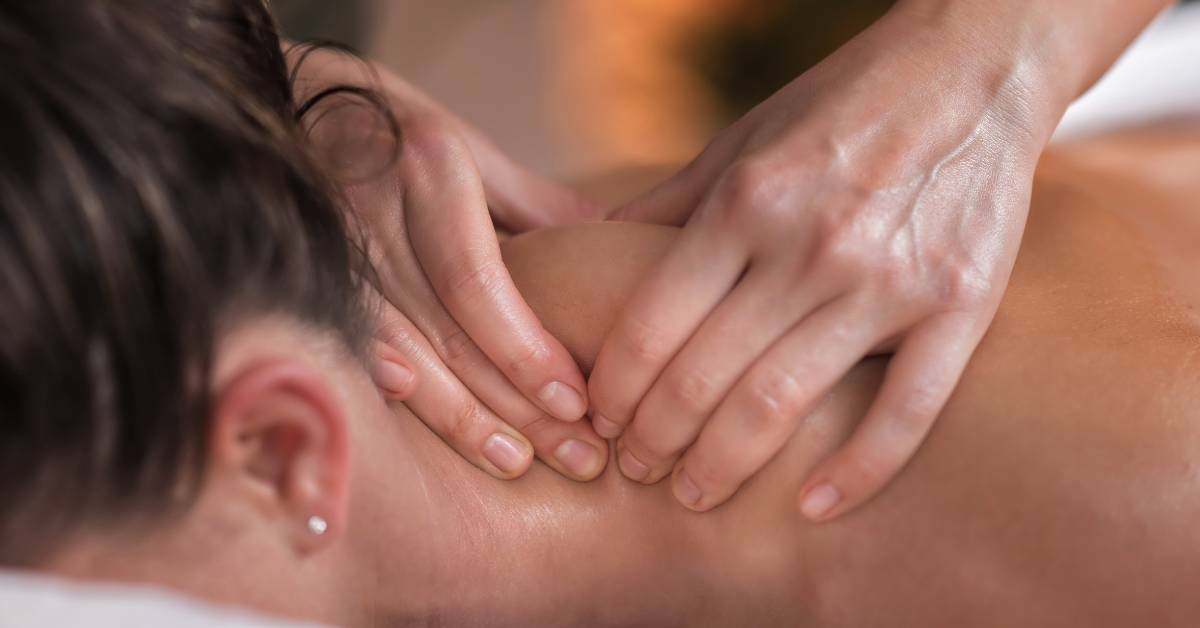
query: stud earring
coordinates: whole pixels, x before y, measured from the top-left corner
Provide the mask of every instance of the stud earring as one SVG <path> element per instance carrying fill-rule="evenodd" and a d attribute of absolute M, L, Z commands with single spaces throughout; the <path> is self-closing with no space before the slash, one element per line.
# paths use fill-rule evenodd
<path fill-rule="evenodd" d="M 311 515 L 307 521 L 307 529 L 313 534 L 317 536 L 323 535 L 326 532 L 328 525 L 325 519 L 317 515 Z"/>

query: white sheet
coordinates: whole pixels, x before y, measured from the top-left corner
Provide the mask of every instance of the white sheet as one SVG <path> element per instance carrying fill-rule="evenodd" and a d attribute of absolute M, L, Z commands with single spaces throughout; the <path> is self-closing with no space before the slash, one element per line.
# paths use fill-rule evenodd
<path fill-rule="evenodd" d="M 1089 135 L 1110 129 L 1136 125 L 1159 120 L 1200 115 L 1200 4 L 1186 4 L 1169 9 L 1147 30 L 1100 81 L 1069 108 L 1054 136 L 1055 141 Z"/>
<path fill-rule="evenodd" d="M 76 583 L 23 572 L 0 571 L 0 628 L 53 628 L 76 627 L 101 628 L 207 628 L 215 626 L 231 628 L 300 628 L 314 625 L 295 623 L 259 616 L 243 611 L 206 604 L 172 593 L 147 587 L 121 585 Z"/>

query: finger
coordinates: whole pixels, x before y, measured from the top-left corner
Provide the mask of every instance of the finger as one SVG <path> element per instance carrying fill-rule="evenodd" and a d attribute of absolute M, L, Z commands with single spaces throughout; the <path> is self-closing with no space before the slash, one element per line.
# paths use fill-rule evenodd
<path fill-rule="evenodd" d="M 615 439 L 633 418 L 636 407 L 662 370 L 709 314 L 733 287 L 745 268 L 747 255 L 743 244 L 717 230 L 699 226 L 684 231 L 660 264 L 640 285 L 609 332 L 598 354 L 589 382 L 594 427 L 601 436 Z"/>
<path fill-rule="evenodd" d="M 535 229 L 587 221 L 596 221 L 604 218 L 604 211 L 602 207 L 574 190 L 538 175 L 513 162 L 498 151 L 492 150 L 481 154 L 472 144 L 472 151 L 476 154 L 487 201 L 492 216 L 497 224 L 515 233 L 519 233 Z"/>
<path fill-rule="evenodd" d="M 503 227 L 517 233 L 540 228 L 583 221 L 604 219 L 604 211 L 602 207 L 569 188 L 530 171 L 510 158 L 479 130 L 455 117 L 455 121 L 469 148 L 480 173 L 487 202 L 493 217 Z"/>
<path fill-rule="evenodd" d="M 604 469 L 608 460 L 608 442 L 596 434 L 588 421 L 564 422 L 544 413 L 540 413 L 533 419 L 526 422 L 515 422 L 511 424 L 529 439 L 539 460 L 569 478 L 579 481 L 589 481 L 596 478 Z"/>
<path fill-rule="evenodd" d="M 726 167 L 744 141 L 737 134 L 725 133 L 720 136 L 695 159 L 669 178 L 644 194 L 619 207 L 609 215 L 609 219 L 680 226 L 684 224 L 702 202 L 721 171 Z"/>
<path fill-rule="evenodd" d="M 566 349 L 543 328 L 540 322 L 518 292 L 501 259 L 497 238 L 487 212 L 483 191 L 466 145 L 442 135 L 429 139 L 409 133 L 407 143 L 421 147 L 410 154 L 406 148 L 404 164 L 406 187 L 404 194 L 414 250 L 440 300 L 471 340 L 532 403 L 559 419 L 571 421 L 582 417 L 587 407 L 585 384 L 582 375 Z"/>
<path fill-rule="evenodd" d="M 372 343 L 371 354 L 371 375 L 373 380 L 383 396 L 390 400 L 401 401 L 412 395 L 416 388 L 417 378 L 408 360 L 398 351 L 392 348 L 386 343 L 377 340 Z"/>
<path fill-rule="evenodd" d="M 388 200 L 395 198 L 395 191 L 382 182 L 360 184 L 351 189 L 350 197 L 357 209 L 375 213 L 376 223 L 372 231 L 374 235 L 385 234 L 389 237 L 371 247 L 372 260 L 379 269 L 378 278 L 393 296 L 388 304 L 374 292 L 375 307 L 394 316 L 399 316 L 393 305 L 408 313 L 405 318 L 428 343 L 440 361 L 439 368 L 446 368 L 493 414 L 524 434 L 541 460 L 567 477 L 578 480 L 591 480 L 602 471 L 607 461 L 607 442 L 596 435 L 588 422 L 575 422 L 572 427 L 554 427 L 545 412 L 524 398 L 482 352 L 442 306 L 409 247 L 410 238 L 404 223 L 381 229 L 380 224 L 386 225 Z"/>
<path fill-rule="evenodd" d="M 388 304 L 403 312 L 430 344 L 441 360 L 486 406 L 509 423 L 531 421 L 545 412 L 525 398 L 486 356 L 446 310 L 430 284 L 411 248 L 409 234 L 404 223 L 385 228 L 388 222 L 377 219 L 371 230 L 373 238 L 369 251 L 380 282 L 389 295 Z M 385 188 L 375 189 L 359 186 L 350 191 L 349 196 L 358 210 L 365 210 L 381 216 L 387 213 L 379 207 L 388 205 L 394 193 Z"/>
<path fill-rule="evenodd" d="M 589 221 L 598 221 L 604 218 L 604 208 L 583 195 L 560 184 L 547 180 L 524 169 L 514 165 L 510 174 L 502 178 L 487 178 L 492 175 L 484 175 L 484 187 L 489 208 L 496 224 L 514 233 L 520 233 L 537 229 Z"/>
<path fill-rule="evenodd" d="M 738 285 L 701 325 L 662 373 L 638 406 L 633 421 L 621 436 L 618 446 L 622 471 L 628 478 L 649 483 L 657 482 L 670 472 L 679 455 L 693 442 L 718 405 L 742 375 L 772 345 L 831 297 L 833 286 L 805 282 L 802 289 L 796 289 L 793 280 L 771 265 L 764 264 L 752 268 Z"/>
<path fill-rule="evenodd" d="M 509 479 L 523 475 L 532 460 L 533 448 L 519 431 L 506 424 L 485 407 L 442 363 L 432 348 L 412 323 L 401 313 L 385 304 L 379 304 L 380 298 L 376 303 L 379 320 L 375 335 L 377 339 L 405 357 L 417 372 L 422 374 L 422 383 L 405 402 L 418 418 L 462 456 L 487 473 L 501 479 Z"/>
<path fill-rule="evenodd" d="M 481 422 L 494 430 L 504 431 L 499 425 L 516 430 L 529 442 L 538 458 L 565 476 L 582 482 L 596 478 L 607 464 L 608 442 L 597 435 L 587 421 L 563 422 L 551 417 L 525 401 L 473 345 L 474 354 L 465 357 L 480 366 L 476 370 L 460 362 L 460 370 L 449 369 L 438 352 L 415 324 L 375 293 L 372 297 L 373 305 L 385 321 L 378 330 L 373 354 L 379 358 L 408 365 L 419 359 L 424 368 L 437 371 L 442 378 L 434 382 L 434 387 L 419 399 L 408 399 L 410 408 L 418 417 L 468 459 L 490 472 L 497 468 L 499 460 L 490 460 L 492 467 L 485 467 L 463 451 L 475 441 L 468 438 L 464 444 L 456 445 L 451 436 L 444 433 L 444 407 L 436 401 L 439 395 L 468 406 L 459 415 L 475 415 L 465 420 Z M 406 392 L 385 391 L 385 398 L 403 399 L 414 395 L 415 388 Z M 467 381 L 476 382 L 469 388 L 462 383 L 460 372 L 466 373 Z M 381 386 L 376 365 L 373 372 L 377 385 Z M 435 413 L 426 420 L 425 410 Z M 445 382 L 445 378 L 453 379 L 454 383 Z M 496 475 L 503 479 L 510 476 Z"/>
<path fill-rule="evenodd" d="M 821 307 L 766 353 L 739 381 L 677 465 L 673 475 L 673 491 L 680 502 L 693 510 L 704 511 L 721 504 L 778 452 L 802 421 L 846 372 L 865 355 L 881 334 L 877 317 L 862 297 L 848 296 Z"/>
<path fill-rule="evenodd" d="M 595 478 L 605 467 L 608 456 L 608 442 L 597 435 L 587 421 L 564 422 L 545 413 L 522 397 L 447 314 L 443 312 L 426 316 L 439 319 L 438 323 L 425 325 L 434 328 L 438 339 L 429 341 L 434 351 L 451 372 L 462 381 L 478 400 L 509 425 L 522 433 L 531 443 L 538 458 L 570 479 L 585 481 Z"/>
<path fill-rule="evenodd" d="M 801 491 L 800 509 L 805 516 L 814 521 L 826 521 L 849 511 L 875 494 L 900 471 L 917 449 L 950 396 L 982 335 L 972 318 L 959 314 L 935 318 L 915 328 L 901 343 L 899 350 L 891 360 L 881 389 L 862 422 L 843 446 L 813 470 Z"/>

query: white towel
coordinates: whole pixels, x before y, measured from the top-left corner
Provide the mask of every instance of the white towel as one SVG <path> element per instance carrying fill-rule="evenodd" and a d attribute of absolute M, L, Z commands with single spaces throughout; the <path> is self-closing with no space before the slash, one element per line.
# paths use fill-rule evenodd
<path fill-rule="evenodd" d="M 195 601 L 177 594 L 151 588 L 126 585 L 79 583 L 19 571 L 2 571 L 0 575 L 0 628 L 68 628 L 73 627 L 104 628 L 209 628 L 215 626 L 226 628 L 299 628 L 313 625 L 295 623 L 258 616 L 251 613 Z"/>

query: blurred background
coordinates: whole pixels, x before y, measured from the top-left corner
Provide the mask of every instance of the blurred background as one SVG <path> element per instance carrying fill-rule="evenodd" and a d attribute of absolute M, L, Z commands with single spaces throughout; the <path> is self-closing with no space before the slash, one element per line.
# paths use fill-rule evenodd
<path fill-rule="evenodd" d="M 512 156 L 542 173 L 567 178 L 634 165 L 677 164 L 693 157 L 717 131 L 881 16 L 895 0 L 508 0 L 272 0 L 272 6 L 286 34 L 296 39 L 321 38 L 344 42 L 382 62 L 485 131 Z"/>
<path fill-rule="evenodd" d="M 272 6 L 286 34 L 295 39 L 320 38 L 343 42 L 382 62 L 484 131 L 512 156 L 539 171 L 563 178 L 635 164 L 680 163 L 695 155 L 716 132 L 879 17 L 893 0 L 487 0 L 272 0 Z"/>

